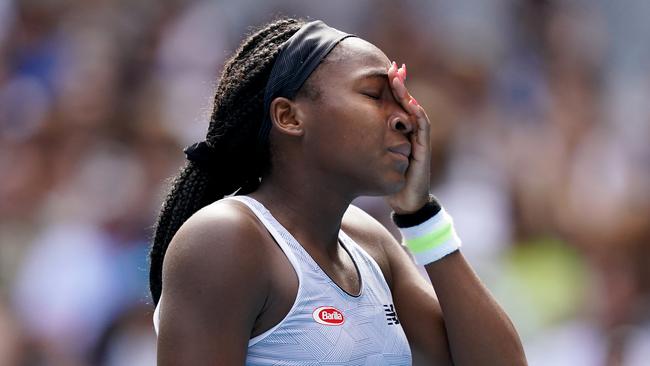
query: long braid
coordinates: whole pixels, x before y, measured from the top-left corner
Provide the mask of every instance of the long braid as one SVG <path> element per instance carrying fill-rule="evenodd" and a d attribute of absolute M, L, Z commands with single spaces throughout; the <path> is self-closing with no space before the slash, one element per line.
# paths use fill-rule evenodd
<path fill-rule="evenodd" d="M 162 266 L 165 253 L 172 238 L 183 223 L 198 210 L 244 186 L 249 186 L 270 169 L 270 158 L 267 145 L 259 155 L 257 135 L 263 116 L 264 89 L 280 46 L 302 26 L 303 22 L 295 19 L 282 19 L 269 24 L 248 37 L 226 63 L 215 95 L 214 106 L 206 138 L 211 145 L 216 146 L 224 153 L 223 162 L 215 161 L 215 167 L 210 172 L 204 171 L 196 164 L 189 162 L 174 179 L 155 226 L 155 232 L 150 255 L 150 288 L 154 304 L 158 303 L 162 289 Z M 236 165 L 239 169 L 228 169 Z"/>

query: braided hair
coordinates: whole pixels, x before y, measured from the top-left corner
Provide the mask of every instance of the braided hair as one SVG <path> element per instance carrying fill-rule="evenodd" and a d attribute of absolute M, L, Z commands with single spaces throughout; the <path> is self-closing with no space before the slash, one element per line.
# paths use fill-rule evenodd
<path fill-rule="evenodd" d="M 173 180 L 155 226 L 153 242 L 150 253 L 150 288 L 154 304 L 158 303 L 162 289 L 162 271 L 164 255 L 172 238 L 180 227 L 190 216 L 203 207 L 239 189 L 252 190 L 259 184 L 259 178 L 268 173 L 270 166 L 270 155 L 268 142 L 260 149 L 258 139 L 258 133 L 264 114 L 263 108 L 265 87 L 281 45 L 300 29 L 305 21 L 294 19 L 279 19 L 258 30 L 247 38 L 225 64 L 215 96 L 213 109 L 206 137 L 207 143 L 218 148 L 221 158 L 217 157 L 209 170 L 204 165 L 189 161 Z"/>

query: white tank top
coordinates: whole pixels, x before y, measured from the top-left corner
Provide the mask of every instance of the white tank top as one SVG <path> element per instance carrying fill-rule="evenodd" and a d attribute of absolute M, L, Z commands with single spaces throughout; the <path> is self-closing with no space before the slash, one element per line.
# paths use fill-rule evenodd
<path fill-rule="evenodd" d="M 296 240 L 271 214 L 261 203 L 248 196 L 235 196 L 226 199 L 234 199 L 243 203 L 251 209 L 271 234 L 291 263 L 299 280 L 297 295 L 294 304 L 284 319 L 272 328 L 249 340 L 246 364 L 250 366 L 275 365 L 411 365 L 411 354 L 408 342 L 396 313 L 390 290 L 378 265 L 372 257 L 341 230 L 339 236 L 340 243 L 353 260 L 361 279 L 361 288 L 359 296 L 354 296 L 341 289 L 319 266 Z M 158 328 L 158 306 L 154 313 L 154 327 Z"/>

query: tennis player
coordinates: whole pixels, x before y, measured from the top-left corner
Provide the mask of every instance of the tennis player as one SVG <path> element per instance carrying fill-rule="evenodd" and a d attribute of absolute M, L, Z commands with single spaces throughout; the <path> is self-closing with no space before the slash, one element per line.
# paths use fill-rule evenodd
<path fill-rule="evenodd" d="M 158 337 L 158 364 L 164 365 L 411 365 L 414 351 L 424 356 L 432 365 L 526 365 L 521 343 L 512 324 L 464 258 L 451 217 L 430 193 L 430 122 L 424 110 L 408 91 L 406 66 L 399 67 L 373 44 L 317 21 L 282 19 L 269 24 L 247 38 L 225 65 L 215 96 L 214 107 L 205 140 L 185 149 L 188 162 L 176 178 L 164 204 L 157 223 L 151 255 L 150 285 L 155 305 L 154 321 Z M 405 239 L 400 245 L 375 219 L 349 203 L 361 195 L 385 196 L 394 211 L 393 219 Z M 418 264 L 425 267 L 430 283 L 418 272 Z"/>

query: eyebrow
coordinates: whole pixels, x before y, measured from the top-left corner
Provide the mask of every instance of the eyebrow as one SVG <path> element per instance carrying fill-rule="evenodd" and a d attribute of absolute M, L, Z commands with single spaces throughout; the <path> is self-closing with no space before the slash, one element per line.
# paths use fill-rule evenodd
<path fill-rule="evenodd" d="M 362 74 L 358 77 L 359 79 L 372 78 L 388 78 L 387 72 L 384 70 L 372 70 L 370 71 Z"/>

